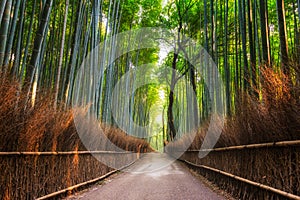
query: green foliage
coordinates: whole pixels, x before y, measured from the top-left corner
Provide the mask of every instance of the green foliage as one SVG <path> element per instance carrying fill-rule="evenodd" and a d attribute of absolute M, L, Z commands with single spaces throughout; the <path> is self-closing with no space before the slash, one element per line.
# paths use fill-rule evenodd
<path fill-rule="evenodd" d="M 172 0 L 168 1 L 156 0 L 69 0 L 69 5 L 65 35 L 63 35 L 63 27 L 66 1 L 53 1 L 49 18 L 43 15 L 46 3 L 51 1 L 27 0 L 21 2 L 19 12 L 14 12 L 17 7 L 16 1 L 6 1 L 11 3 L 12 9 L 8 9 L 4 3 L 1 4 L 1 27 L 0 62 L 4 59 L 8 63 L 1 67 L 1 71 L 6 74 L 11 74 L 21 80 L 22 89 L 28 93 L 28 99 L 35 93 L 43 88 L 49 88 L 53 93 L 57 84 L 59 85 L 58 100 L 65 102 L 67 108 L 72 98 L 73 81 L 83 60 L 96 45 L 115 34 L 132 29 L 137 29 L 143 27 L 161 27 L 170 29 L 175 33 L 180 33 L 192 38 L 205 47 L 216 63 L 227 89 L 220 92 L 223 98 L 228 97 L 227 101 L 231 104 L 227 109 L 234 113 L 239 94 L 244 92 L 253 94 L 260 90 L 261 77 L 258 65 L 263 64 L 263 55 L 265 47 L 262 41 L 264 36 L 268 37 L 271 63 L 276 65 L 276 70 L 280 70 L 282 64 L 279 24 L 276 1 L 267 1 L 266 12 L 268 33 L 262 31 L 261 13 L 259 0 Z M 143 74 L 139 74 L 138 77 L 146 77 L 154 74 L 160 77 L 156 84 L 144 86 L 136 91 L 133 100 L 135 116 L 135 120 L 142 124 L 151 123 L 150 107 L 156 107 L 160 104 L 166 106 L 170 103 L 167 97 L 172 83 L 171 74 L 166 72 L 172 67 L 180 74 L 185 75 L 184 82 L 193 86 L 197 96 L 200 120 L 207 118 L 211 106 L 207 89 L 202 77 L 205 73 L 196 71 L 183 59 L 182 54 L 176 60 L 176 66 L 173 66 L 174 52 L 167 55 L 162 65 L 157 64 L 161 59 L 159 49 L 143 49 L 127 53 L 114 62 L 111 71 L 106 71 L 104 77 L 100 81 L 97 106 L 99 117 L 104 116 L 109 122 L 113 123 L 107 113 L 111 90 L 121 77 L 133 66 L 137 68 L 142 65 L 149 63 L 154 64 Z M 286 34 L 289 59 L 294 58 L 299 63 L 300 42 L 299 33 L 299 5 L 294 0 L 284 0 L 287 35 Z M 60 77 L 57 77 L 62 38 L 66 38 L 63 48 L 62 61 Z M 184 96 L 184 88 L 175 95 L 182 96 L 184 107 L 188 103 Z M 158 95 L 160 91 L 164 91 L 166 98 L 162 101 Z M 129 40 L 121 44 L 126 46 L 131 44 Z M 249 60 L 253 55 L 255 66 L 251 66 L 253 60 Z M 177 42 L 184 43 L 184 38 L 180 38 Z M 38 29 L 45 28 L 45 33 Z M 10 36 L 12 43 L 7 42 Z M 253 30 L 250 36 L 250 26 Z M 107 45 L 112 48 L 113 43 Z M 228 4 L 228 13 L 225 11 Z M 15 32 L 11 27 L 16 27 Z M 253 46 L 254 52 L 249 47 Z M 141 110 L 141 104 L 145 107 Z M 38 95 L 33 97 L 39 99 Z M 25 74 L 29 74 L 25 79 Z M 294 85 L 297 80 L 293 80 Z M 179 100 L 176 96 L 175 101 Z"/>

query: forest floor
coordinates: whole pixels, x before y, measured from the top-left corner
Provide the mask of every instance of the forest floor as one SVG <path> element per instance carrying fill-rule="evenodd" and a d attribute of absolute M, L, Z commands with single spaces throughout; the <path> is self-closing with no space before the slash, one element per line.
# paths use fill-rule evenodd
<path fill-rule="evenodd" d="M 128 199 L 132 200 L 139 199 L 156 199 L 169 200 L 173 199 L 206 200 L 218 200 L 233 199 L 224 192 L 219 190 L 205 179 L 189 170 L 186 166 L 178 161 L 172 162 L 174 161 L 167 156 L 159 153 L 148 153 L 135 163 L 135 164 L 128 168 L 127 172 L 121 173 L 106 180 L 98 185 L 95 185 L 86 190 L 67 198 L 68 200 L 87 199 L 95 200 L 99 199 L 104 200 L 108 199 L 111 200 L 121 200 Z"/>

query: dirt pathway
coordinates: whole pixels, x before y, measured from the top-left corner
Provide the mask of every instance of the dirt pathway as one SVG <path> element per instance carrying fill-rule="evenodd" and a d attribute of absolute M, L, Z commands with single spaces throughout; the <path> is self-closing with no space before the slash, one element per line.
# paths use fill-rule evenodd
<path fill-rule="evenodd" d="M 142 199 L 153 200 L 174 200 L 178 199 L 191 200 L 221 200 L 225 198 L 214 192 L 200 181 L 197 177 L 193 176 L 187 168 L 177 161 L 173 162 L 169 157 L 163 154 L 155 153 L 151 154 L 148 154 L 141 159 L 128 169 L 132 172 L 125 172 L 114 177 L 114 178 L 107 180 L 104 184 L 95 186 L 85 192 L 69 198 L 67 199 L 72 200 L 79 199 L 94 200 L 138 200 Z"/>

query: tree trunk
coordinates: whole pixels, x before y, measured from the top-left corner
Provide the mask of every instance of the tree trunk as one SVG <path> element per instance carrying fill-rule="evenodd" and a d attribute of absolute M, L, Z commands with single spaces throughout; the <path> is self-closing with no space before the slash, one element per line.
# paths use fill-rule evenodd
<path fill-rule="evenodd" d="M 252 73 L 251 74 L 252 86 L 255 87 L 256 87 L 256 63 L 255 46 L 255 38 L 254 40 L 255 34 L 253 34 L 253 14 L 255 14 L 255 12 L 253 12 L 252 5 L 252 4 L 251 0 L 247 0 L 248 6 L 247 4 L 248 12 L 248 35 L 249 39 L 250 55 L 250 69 Z"/>
<path fill-rule="evenodd" d="M 225 44 L 224 49 L 225 47 L 224 62 L 225 77 L 226 89 L 226 110 L 228 115 L 230 116 L 231 114 L 231 110 L 230 106 L 231 102 L 230 101 L 231 97 L 230 90 L 230 68 L 228 65 L 228 36 L 227 38 L 228 32 L 228 0 L 226 0 L 225 5 L 225 17 L 224 21 L 225 25 Z"/>
<path fill-rule="evenodd" d="M 40 56 L 41 46 L 42 48 L 43 41 L 45 37 L 47 26 L 51 11 L 52 7 L 53 0 L 47 0 L 44 7 L 42 14 L 42 17 L 35 37 L 33 50 L 30 62 L 26 70 L 26 80 L 29 81 L 34 74 L 34 71 L 37 66 L 38 61 Z"/>
<path fill-rule="evenodd" d="M 197 97 L 197 88 L 196 84 L 195 71 L 193 67 L 194 66 L 192 66 L 188 63 L 190 71 L 190 80 L 193 90 L 195 97 Z M 198 106 L 197 99 L 192 98 L 193 107 L 192 105 L 193 111 L 192 109 L 194 120 L 194 124 L 192 124 L 196 127 L 198 126 L 199 122 L 198 110 Z"/>
<path fill-rule="evenodd" d="M 299 42 L 300 36 L 298 26 L 298 22 L 296 12 L 296 8 L 295 3 L 293 3 L 293 7 L 294 23 L 295 25 L 294 30 L 295 36 L 294 34 L 295 47 L 294 45 L 295 50 L 295 54 L 294 56 L 298 63 L 300 64 L 300 40 Z M 298 1 L 300 4 L 300 0 Z M 300 21 L 300 18 L 299 19 Z"/>
<path fill-rule="evenodd" d="M 63 27 L 62 36 L 60 52 L 58 68 L 56 81 L 55 90 L 55 100 L 54 105 L 56 109 L 56 107 L 58 98 L 59 88 L 61 73 L 62 64 L 63 60 L 63 56 L 65 40 L 66 27 L 67 23 L 68 13 L 69 4 L 69 0 L 66 0 L 65 14 L 64 17 Z"/>
<path fill-rule="evenodd" d="M 66 72 L 66 79 L 65 77 L 66 82 L 65 87 L 64 89 L 66 106 L 70 105 L 71 100 L 72 96 L 74 79 L 76 68 L 76 64 L 78 52 L 79 45 L 80 41 L 80 37 L 82 33 L 82 20 L 84 13 L 85 8 L 83 1 L 80 1 L 80 2 L 77 8 L 77 12 L 76 21 L 74 25 L 76 27 L 72 39 L 72 46 L 70 55 L 70 59 L 68 68 Z"/>
<path fill-rule="evenodd" d="M 213 13 L 214 7 L 214 3 L 213 5 L 214 1 L 212 0 L 210 0 L 210 16 L 211 32 L 211 45 L 210 43 L 211 47 L 211 55 L 210 55 L 213 60 L 216 61 L 215 56 L 215 48 L 214 43 L 215 45 L 214 30 L 215 27 L 214 22 L 214 11 Z"/>
<path fill-rule="evenodd" d="M 32 12 L 30 20 L 29 29 L 26 39 L 26 44 L 23 57 L 22 61 L 22 65 L 20 74 L 19 78 L 20 82 L 22 82 L 24 74 L 25 74 L 25 66 L 27 62 L 28 51 L 30 43 L 31 35 L 32 35 L 33 25 L 34 18 L 36 7 L 36 1 L 38 0 L 34 0 L 33 5 L 32 3 L 32 8 L 31 12 Z"/>
<path fill-rule="evenodd" d="M 260 0 L 260 18 L 261 32 L 262 48 L 263 60 L 262 60 L 264 64 L 270 65 L 270 55 L 269 38 L 269 33 L 268 28 L 267 15 L 266 4 L 265 0 Z"/>
<path fill-rule="evenodd" d="M 13 43 L 13 38 L 14 40 L 15 33 L 18 17 L 19 10 L 21 1 L 19 0 L 20 1 L 16 1 L 15 4 L 13 19 L 11 25 L 11 27 L 9 37 L 7 43 L 5 57 L 4 61 L 4 65 L 7 66 L 9 62 L 11 55 L 11 51 Z"/>
<path fill-rule="evenodd" d="M 285 17 L 284 0 L 277 0 L 277 6 L 278 24 L 279 30 L 280 44 L 281 62 L 283 69 L 284 73 L 287 74 L 288 74 L 289 71 L 288 66 L 288 52 L 287 39 L 286 28 Z"/>
<path fill-rule="evenodd" d="M 204 29 L 205 41 L 204 46 L 206 51 L 209 52 L 208 43 L 209 43 L 208 40 L 208 27 L 207 12 L 207 0 L 204 0 Z"/>
<path fill-rule="evenodd" d="M 1 25 L 2 19 L 4 12 L 6 5 L 5 7 L 6 3 L 7 0 L 2 0 L 0 4 L 0 23 Z"/>
<path fill-rule="evenodd" d="M 22 55 L 21 45 L 23 42 L 24 23 L 24 16 L 26 4 L 26 0 L 24 0 L 22 3 L 20 14 L 19 24 L 20 24 L 18 28 L 18 38 L 15 53 L 15 58 L 13 66 L 13 69 L 11 73 L 13 75 L 14 75 L 16 78 L 19 73 L 19 68 L 21 64 L 20 60 Z"/>
<path fill-rule="evenodd" d="M 7 43 L 8 30 L 9 28 L 10 15 L 12 3 L 12 0 L 8 0 L 6 3 L 5 10 L 4 9 L 3 19 L 1 24 L 0 33 L 1 33 L 0 38 L 0 67 L 2 67 L 4 59 L 6 43 Z"/>
<path fill-rule="evenodd" d="M 246 27 L 245 10 L 245 0 L 239 0 L 239 9 L 240 21 L 240 25 L 242 40 L 243 61 L 243 62 L 244 84 L 244 88 L 247 92 L 248 88 L 249 75 L 248 68 L 248 62 L 247 53 L 247 49 L 246 44 L 247 46 L 246 35 Z M 240 74 L 241 76 L 243 75 L 241 74 Z"/>
<path fill-rule="evenodd" d="M 176 136 L 176 131 L 174 123 L 173 109 L 174 99 L 174 90 L 176 82 L 175 77 L 176 64 L 178 56 L 177 52 L 176 54 L 175 52 L 173 56 L 172 67 L 172 72 L 171 83 L 169 97 L 169 103 L 167 112 L 168 120 L 169 130 L 170 140 L 173 141 Z"/>

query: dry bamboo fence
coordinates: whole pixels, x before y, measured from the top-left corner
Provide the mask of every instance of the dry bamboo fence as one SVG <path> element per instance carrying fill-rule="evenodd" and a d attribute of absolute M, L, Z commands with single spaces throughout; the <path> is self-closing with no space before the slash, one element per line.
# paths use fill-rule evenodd
<path fill-rule="evenodd" d="M 113 163 L 117 160 L 120 165 L 125 166 L 137 160 L 136 155 L 130 152 L 94 151 L 71 151 L 69 152 L 0 152 L 0 199 L 6 200 L 19 199 L 35 199 L 61 190 L 92 180 L 102 176 L 114 170 L 114 169 L 108 167 L 104 164 L 98 161 L 94 156 L 105 156 L 105 159 Z M 70 193 L 70 189 L 66 191 Z"/>
<path fill-rule="evenodd" d="M 223 189 L 232 194 L 239 199 L 286 199 L 287 197 L 281 195 L 284 193 L 288 193 L 300 197 L 300 140 L 296 140 L 294 141 L 287 141 L 267 143 L 234 146 L 211 149 L 206 149 L 201 151 L 212 151 L 204 158 L 200 159 L 198 156 L 200 150 L 190 150 L 184 153 L 180 159 L 201 167 L 195 168 L 199 173 L 203 175 Z M 250 182 L 264 185 L 282 192 L 282 194 L 276 193 L 272 190 L 268 190 L 257 187 L 257 184 L 250 184 Z M 241 182 L 242 178 L 248 181 Z M 176 152 L 176 147 L 172 149 Z M 241 177 L 236 179 L 232 177 Z M 169 150 L 170 154 L 173 152 Z M 233 176 L 228 176 L 230 174 Z"/>
<path fill-rule="evenodd" d="M 134 161 L 129 164 L 119 169 L 114 170 L 109 172 L 106 174 L 91 180 L 69 187 L 62 190 L 57 191 L 50 194 L 46 195 L 42 197 L 37 198 L 36 200 L 43 200 L 52 198 L 65 193 L 68 192 L 70 192 L 78 188 L 94 183 L 100 181 L 117 172 L 127 167 L 128 167 L 134 163 L 136 161 Z"/>
<path fill-rule="evenodd" d="M 287 198 L 291 199 L 300 200 L 300 196 L 295 195 L 275 188 L 264 185 L 263 184 L 252 181 L 249 180 L 223 171 L 210 167 L 203 165 L 197 165 L 186 160 L 183 160 L 183 161 L 192 166 L 205 169 L 221 174 L 232 178 L 237 180 L 254 186 L 271 192 L 275 193 Z"/>

